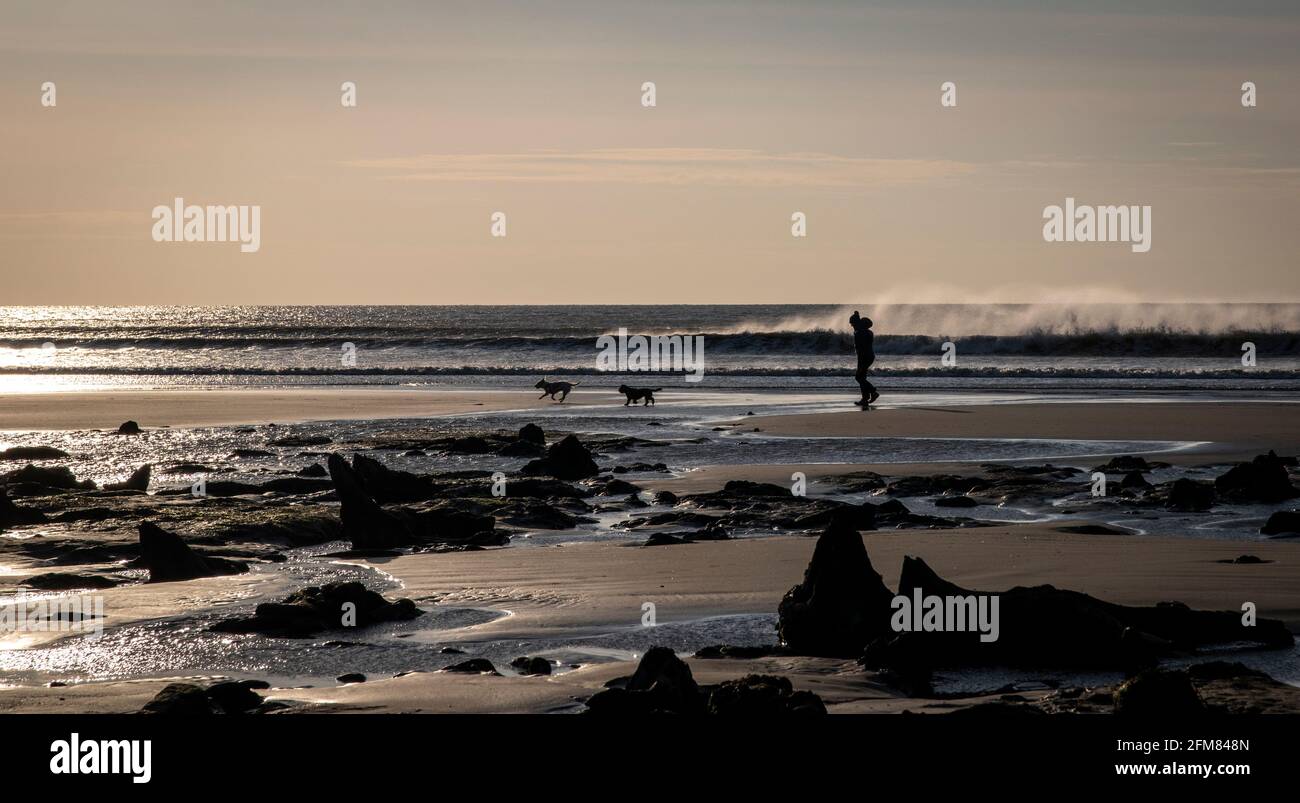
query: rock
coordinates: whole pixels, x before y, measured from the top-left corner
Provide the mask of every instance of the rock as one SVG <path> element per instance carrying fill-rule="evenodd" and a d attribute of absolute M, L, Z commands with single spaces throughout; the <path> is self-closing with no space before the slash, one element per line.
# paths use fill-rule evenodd
<path fill-rule="evenodd" d="M 5 489 L 0 486 L 0 530 L 13 526 L 31 524 L 43 523 L 48 519 L 41 511 L 17 506 L 9 498 Z"/>
<path fill-rule="evenodd" d="M 464 650 L 452 647 L 444 647 L 439 650 L 439 654 L 452 655 L 458 655 L 465 654 Z"/>
<path fill-rule="evenodd" d="M 194 551 L 177 535 L 163 530 L 150 522 L 144 522 L 139 525 L 140 562 L 150 573 L 149 583 L 181 581 L 197 578 L 242 573 L 248 571 L 248 565 L 244 562 L 223 558 L 202 555 Z"/>
<path fill-rule="evenodd" d="M 686 540 L 668 533 L 654 533 L 641 545 L 646 547 L 670 545 L 678 545 L 688 543 Z"/>
<path fill-rule="evenodd" d="M 1115 714 L 1151 717 L 1176 717 L 1208 713 L 1208 709 L 1198 693 L 1186 671 L 1151 669 L 1139 674 L 1120 685 L 1114 692 Z"/>
<path fill-rule="evenodd" d="M 120 582 L 98 575 L 83 575 L 68 573 L 51 572 L 30 576 L 21 584 L 30 588 L 47 591 L 60 591 L 78 589 L 105 589 L 117 586 Z"/>
<path fill-rule="evenodd" d="M 968 508 L 978 506 L 980 502 L 968 496 L 963 495 L 959 496 L 945 496 L 934 500 L 935 507 L 956 508 Z"/>
<path fill-rule="evenodd" d="M 309 587 L 293 593 L 281 603 L 260 603 L 253 616 L 223 620 L 210 628 L 213 632 L 252 633 L 285 638 L 309 638 L 320 632 L 355 627 L 364 627 L 385 622 L 410 620 L 424 614 L 411 600 L 403 598 L 392 602 L 358 582 L 333 582 L 319 587 Z"/>
<path fill-rule="evenodd" d="M 1152 470 L 1152 466 L 1143 458 L 1139 456 L 1116 456 L 1106 463 L 1093 469 L 1096 472 L 1124 473 L 1135 472 L 1148 472 Z"/>
<path fill-rule="evenodd" d="M 504 522 L 520 527 L 555 530 L 566 530 L 575 528 L 579 522 L 577 518 L 548 504 L 534 501 L 516 503 L 509 508 L 497 511 Z"/>
<path fill-rule="evenodd" d="M 634 715 L 654 713 L 698 714 L 707 711 L 707 703 L 688 666 L 669 648 L 656 646 L 646 652 L 634 673 L 622 688 L 609 688 L 594 695 L 587 700 L 587 714 Z"/>
<path fill-rule="evenodd" d="M 1126 474 L 1121 480 L 1120 487 L 1123 490 L 1146 490 L 1154 487 L 1145 478 L 1141 472 L 1137 471 L 1133 471 Z"/>
<path fill-rule="evenodd" d="M 1135 671 L 1152 666 L 1161 658 L 1184 654 L 1206 646 L 1244 642 L 1270 648 L 1290 647 L 1295 640 L 1280 620 L 1259 619 L 1254 626 L 1242 625 L 1240 611 L 1195 611 L 1179 603 L 1161 603 L 1151 607 L 1118 606 L 1081 593 L 1047 586 L 1017 587 L 995 594 L 961 588 L 939 577 L 921 559 L 906 556 L 900 578 L 899 595 L 915 599 L 916 594 L 971 601 L 967 608 L 978 605 L 982 598 L 996 598 L 999 604 L 998 639 L 982 642 L 977 627 L 964 632 L 918 631 L 892 633 L 869 644 L 861 660 L 867 667 L 889 669 L 909 678 L 943 667 L 1000 666 L 1023 668 L 1113 669 Z"/>
<path fill-rule="evenodd" d="M 121 424 L 117 430 L 116 433 L 120 435 L 139 435 L 142 431 L 138 423 L 133 420 L 128 420 Z"/>
<path fill-rule="evenodd" d="M 65 459 L 71 457 L 68 453 L 56 448 L 47 446 L 35 446 L 31 447 L 16 447 L 0 450 L 0 460 L 44 460 Z"/>
<path fill-rule="evenodd" d="M 545 437 L 543 429 L 539 426 L 532 423 L 527 423 L 518 431 L 518 440 L 524 442 L 540 446 L 545 446 Z"/>
<path fill-rule="evenodd" d="M 678 503 L 679 497 L 674 493 L 670 491 L 659 491 L 654 493 L 653 500 L 656 505 L 673 506 Z"/>
<path fill-rule="evenodd" d="M 95 490 L 97 485 L 92 481 L 78 481 L 69 468 L 64 466 L 54 467 L 47 467 L 30 464 L 20 469 L 0 476 L 0 484 L 32 483 L 38 485 L 65 490 Z"/>
<path fill-rule="evenodd" d="M 516 669 L 521 675 L 550 675 L 552 671 L 551 663 L 544 658 L 523 656 L 515 659 L 511 663 L 512 668 Z"/>
<path fill-rule="evenodd" d="M 223 713 L 230 714 L 244 713 L 255 709 L 262 705 L 264 699 L 253 690 L 270 687 L 265 681 L 248 680 L 244 681 L 229 681 L 219 682 L 207 688 L 205 692 L 209 700 L 217 706 Z"/>
<path fill-rule="evenodd" d="M 794 691 L 788 678 L 768 675 L 751 674 L 736 680 L 726 681 L 715 688 L 709 696 L 708 713 L 717 715 L 750 716 L 768 716 L 794 714 L 827 714 L 826 706 L 816 694 L 806 691 Z"/>
<path fill-rule="evenodd" d="M 624 501 L 624 505 L 630 508 L 640 508 L 650 506 L 636 493 L 632 493 Z"/>
<path fill-rule="evenodd" d="M 537 444 L 521 440 L 506 443 L 496 451 L 496 455 L 510 457 L 542 457 L 545 453 L 545 447 Z"/>
<path fill-rule="evenodd" d="M 336 680 L 341 683 L 347 684 L 352 683 L 366 683 L 367 677 L 361 673 L 347 673 L 337 677 Z"/>
<path fill-rule="evenodd" d="M 361 489 L 378 503 L 423 501 L 431 498 L 435 491 L 429 479 L 407 472 L 389 468 L 377 460 L 359 454 L 353 456 L 351 468 Z M 329 462 L 342 458 L 332 454 L 328 459 Z M 333 477 L 333 466 L 329 471 Z"/>
<path fill-rule="evenodd" d="M 145 464 L 130 475 L 126 481 L 119 483 L 105 484 L 104 490 L 122 490 L 147 491 L 152 473 L 152 466 L 149 464 Z"/>
<path fill-rule="evenodd" d="M 545 457 L 531 461 L 524 466 L 520 473 L 532 476 L 542 475 L 564 480 L 574 480 L 598 475 L 599 470 L 589 450 L 573 435 L 569 435 L 549 447 Z"/>
<path fill-rule="evenodd" d="M 1171 485 L 1166 502 L 1166 508 L 1173 510 L 1188 511 L 1207 511 L 1215 504 L 1215 486 L 1185 478 L 1180 478 Z"/>
<path fill-rule="evenodd" d="M 1293 534 L 1300 535 L 1300 511 L 1294 510 L 1290 511 L 1277 511 L 1271 514 L 1264 526 L 1260 528 L 1260 533 L 1266 535 Z"/>
<path fill-rule="evenodd" d="M 1258 455 L 1249 463 L 1240 463 L 1215 480 L 1214 488 L 1219 495 L 1233 502 L 1254 502 L 1277 503 L 1300 496 L 1300 492 L 1291 483 L 1285 460 L 1271 451 L 1266 455 Z"/>
<path fill-rule="evenodd" d="M 315 463 L 301 469 L 297 472 L 297 476 L 311 478 L 320 478 L 327 477 L 328 473 L 324 466 L 318 463 Z"/>
<path fill-rule="evenodd" d="M 1216 562 L 1222 563 L 1243 565 L 1264 564 L 1271 563 L 1272 561 L 1263 559 L 1255 555 L 1243 554 L 1234 559 L 1225 559 Z"/>
<path fill-rule="evenodd" d="M 890 633 L 891 602 L 893 595 L 873 568 L 860 535 L 849 516 L 837 516 L 818 539 L 802 583 L 791 588 L 780 602 L 778 629 L 780 640 L 796 654 L 842 657 L 860 655 L 864 646 L 876 638 Z"/>
<path fill-rule="evenodd" d="M 500 675 L 489 660 L 480 658 L 475 658 L 449 666 L 440 671 L 459 673 Z"/>
<path fill-rule="evenodd" d="M 202 687 L 186 683 L 172 683 L 164 688 L 142 708 L 141 713 L 152 714 L 193 716 L 198 715 L 202 716 L 225 713 L 220 707 L 210 699 Z"/>

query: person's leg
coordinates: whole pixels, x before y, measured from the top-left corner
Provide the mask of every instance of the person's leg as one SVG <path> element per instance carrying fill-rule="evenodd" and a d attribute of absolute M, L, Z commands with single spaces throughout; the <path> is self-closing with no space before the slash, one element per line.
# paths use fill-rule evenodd
<path fill-rule="evenodd" d="M 867 403 L 870 391 L 873 389 L 866 379 L 866 375 L 867 365 L 859 361 L 857 370 L 855 374 L 855 381 L 859 384 L 861 392 L 861 397 L 858 403 L 863 404 Z"/>

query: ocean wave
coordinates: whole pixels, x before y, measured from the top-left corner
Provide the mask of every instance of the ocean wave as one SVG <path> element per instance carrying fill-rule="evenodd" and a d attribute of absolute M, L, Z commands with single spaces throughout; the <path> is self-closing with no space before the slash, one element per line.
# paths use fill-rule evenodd
<path fill-rule="evenodd" d="M 61 349 L 102 350 L 173 350 L 180 351 L 265 349 L 274 350 L 334 349 L 351 342 L 359 349 L 379 351 L 418 350 L 423 349 L 470 354 L 512 353 L 595 354 L 598 335 L 491 336 L 357 330 L 304 333 L 300 331 L 199 334 L 188 332 L 164 336 L 58 336 L 53 333 L 0 340 L 0 348 L 37 349 L 49 342 Z M 1041 330 L 1011 335 L 971 335 L 965 336 L 876 334 L 875 349 L 878 355 L 938 355 L 946 341 L 957 344 L 958 353 L 989 356 L 1204 357 L 1241 355 L 1243 343 L 1253 343 L 1259 355 L 1300 356 L 1300 332 L 1240 331 L 1213 333 L 1194 333 L 1154 330 L 1102 330 L 1064 334 Z M 702 336 L 706 353 L 733 355 L 853 355 L 853 337 L 847 332 L 824 330 L 797 331 L 680 333 L 684 336 Z"/>

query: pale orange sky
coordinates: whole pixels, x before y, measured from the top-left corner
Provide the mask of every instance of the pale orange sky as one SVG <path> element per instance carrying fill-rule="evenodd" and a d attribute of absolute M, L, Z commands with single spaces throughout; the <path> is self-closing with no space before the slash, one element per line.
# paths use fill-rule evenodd
<path fill-rule="evenodd" d="M 706 2 L 373 3 L 7 2 L 0 12 L 0 242 L 4 243 L 1 304 L 242 303 L 635 303 L 1179 299 L 1300 301 L 1300 158 L 1300 6 L 1290 2 L 1171 2 L 1040 2 Z M 1070 195 L 1084 203 L 1152 206 L 1152 251 L 1138 255 L 1122 244 L 1053 244 L 1042 241 L 1042 209 Z M 235 244 L 153 243 L 151 209 L 178 196 L 197 204 L 260 204 L 261 251 L 244 255 Z M 508 214 L 508 237 L 488 236 L 493 211 Z M 341 82 L 358 84 L 358 108 L 340 106 Z M 940 107 L 940 83 L 957 83 L 958 107 Z M 1241 82 L 1257 83 L 1259 107 L 1241 107 Z M 789 236 L 793 211 L 808 215 L 808 237 Z M 639 104 L 645 80 L 657 83 L 657 108 Z M 39 103 L 45 80 L 57 84 L 57 107 Z"/>

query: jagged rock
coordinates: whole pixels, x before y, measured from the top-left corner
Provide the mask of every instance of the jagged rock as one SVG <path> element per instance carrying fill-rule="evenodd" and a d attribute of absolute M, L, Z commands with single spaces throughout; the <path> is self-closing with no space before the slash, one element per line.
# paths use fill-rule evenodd
<path fill-rule="evenodd" d="M 195 578 L 242 573 L 248 571 L 248 565 L 244 562 L 218 557 L 201 555 L 190 548 L 178 535 L 168 532 L 149 522 L 139 524 L 140 563 L 150 572 L 149 582 L 162 582 L 183 581 Z"/>
<path fill-rule="evenodd" d="M 500 675 L 495 667 L 489 660 L 481 658 L 474 658 L 447 667 L 442 670 L 448 672 L 472 674 L 481 674 Z"/>
<path fill-rule="evenodd" d="M 687 665 L 669 648 L 656 646 L 646 652 L 636 670 L 623 687 L 610 688 L 597 693 L 587 700 L 587 713 L 598 715 L 637 715 L 655 713 L 700 714 L 706 711 L 706 700 Z"/>
<path fill-rule="evenodd" d="M 120 435 L 136 435 L 141 434 L 142 430 L 137 422 L 133 420 L 128 420 L 121 424 L 117 430 L 116 433 Z"/>
<path fill-rule="evenodd" d="M 319 632 L 354 627 L 364 627 L 383 622 L 410 620 L 424 614 L 411 600 L 403 598 L 392 602 L 358 582 L 333 582 L 319 587 L 309 587 L 293 593 L 281 603 L 260 603 L 253 616 L 223 620 L 209 628 L 215 632 L 252 633 L 285 638 L 310 638 Z"/>
<path fill-rule="evenodd" d="M 802 583 L 788 590 L 778 607 L 778 633 L 781 641 L 797 654 L 835 656 L 857 656 L 868 642 L 890 632 L 890 603 L 893 596 L 871 564 L 861 537 L 850 516 L 839 516 L 834 519 L 819 538 Z"/>
<path fill-rule="evenodd" d="M 22 468 L 0 476 L 0 484 L 9 484 L 28 483 L 65 490 L 96 490 L 96 485 L 92 480 L 78 481 L 70 469 L 64 466 L 50 467 L 30 464 Z"/>
<path fill-rule="evenodd" d="M 1121 715 L 1132 715 L 1161 718 L 1205 714 L 1208 710 L 1186 671 L 1151 669 L 1139 674 L 1120 685 L 1114 692 L 1115 713 Z"/>
<path fill-rule="evenodd" d="M 552 671 L 551 663 L 547 660 L 543 658 L 522 656 L 513 660 L 510 665 L 522 675 L 550 675 Z"/>
<path fill-rule="evenodd" d="M 1158 659 L 1217 644 L 1248 643 L 1273 649 L 1291 646 L 1295 639 L 1279 620 L 1259 619 L 1254 626 L 1243 625 L 1238 611 L 1195 611 L 1179 603 L 1167 602 L 1148 607 L 1120 606 L 1081 593 L 1047 586 L 1017 587 L 997 594 L 960 588 L 938 576 L 922 559 L 906 556 L 900 578 L 899 596 L 910 598 L 935 596 L 949 600 L 971 600 L 965 607 L 967 623 L 971 620 L 971 610 L 983 597 L 990 610 L 995 597 L 999 605 L 997 640 L 981 642 L 979 628 L 968 625 L 967 631 L 925 631 L 893 632 L 870 643 L 861 660 L 868 667 L 890 669 L 909 676 L 939 668 L 994 665 L 1030 668 L 1115 669 L 1133 671 L 1154 665 Z"/>
<path fill-rule="evenodd" d="M 1300 496 L 1300 492 L 1291 483 L 1285 460 L 1271 451 L 1265 455 L 1258 455 L 1249 463 L 1240 463 L 1215 480 L 1214 486 L 1217 493 L 1232 502 L 1254 502 L 1277 503 Z"/>
<path fill-rule="evenodd" d="M 13 526 L 29 524 L 44 523 L 47 519 L 44 513 L 38 510 L 16 506 L 9 498 L 5 489 L 0 486 L 0 530 Z"/>
<path fill-rule="evenodd" d="M 128 479 L 123 482 L 107 484 L 104 487 L 105 490 L 122 490 L 147 491 L 152 473 L 152 466 L 149 464 L 145 464 L 130 475 Z"/>
<path fill-rule="evenodd" d="M 827 710 L 819 696 L 809 691 L 794 691 L 789 678 L 767 675 L 751 674 L 736 680 L 726 681 L 715 688 L 709 696 L 708 713 L 718 715 L 751 716 L 768 716 L 792 714 L 826 714 Z"/>
<path fill-rule="evenodd" d="M 1189 511 L 1207 511 L 1215 504 L 1215 487 L 1207 483 L 1202 483 L 1186 478 L 1178 478 L 1170 487 L 1166 502 L 1166 507 L 1172 510 Z"/>
<path fill-rule="evenodd" d="M 1300 511 L 1294 510 L 1290 511 L 1277 511 L 1271 514 L 1264 526 L 1260 528 L 1260 533 L 1266 535 L 1293 534 L 1300 535 Z"/>
<path fill-rule="evenodd" d="M 532 476 L 543 475 L 563 480 L 575 480 L 597 475 L 599 470 L 589 450 L 573 435 L 569 435 L 549 447 L 545 457 L 531 461 L 522 468 L 521 473 Z"/>
<path fill-rule="evenodd" d="M 362 490 L 379 503 L 422 501 L 431 498 L 435 491 L 429 479 L 407 472 L 389 468 L 377 460 L 358 454 L 353 456 L 351 467 Z M 338 455 L 331 455 L 327 460 L 332 463 L 335 459 L 342 460 Z M 332 466 L 330 472 L 333 477 Z"/>
<path fill-rule="evenodd" d="M 68 453 L 54 447 L 44 446 L 34 446 L 30 447 L 16 447 L 0 450 L 0 460 L 44 460 L 65 459 L 71 457 Z"/>
<path fill-rule="evenodd" d="M 1147 481 L 1141 472 L 1137 471 L 1133 471 L 1126 474 L 1121 480 L 1120 487 L 1123 490 L 1146 490 L 1153 487 L 1151 483 Z"/>

